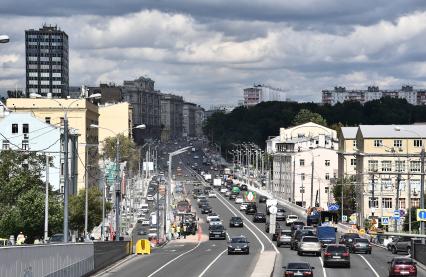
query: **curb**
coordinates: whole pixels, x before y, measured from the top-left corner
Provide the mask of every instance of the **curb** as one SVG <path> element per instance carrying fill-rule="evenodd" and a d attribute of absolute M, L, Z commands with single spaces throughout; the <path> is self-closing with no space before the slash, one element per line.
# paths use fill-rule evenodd
<path fill-rule="evenodd" d="M 92 275 L 90 275 L 88 276 L 95 277 L 101 276 L 103 275 L 125 263 L 138 256 L 139 255 L 133 254 L 130 255 L 116 262 L 101 270 L 97 272 Z"/>

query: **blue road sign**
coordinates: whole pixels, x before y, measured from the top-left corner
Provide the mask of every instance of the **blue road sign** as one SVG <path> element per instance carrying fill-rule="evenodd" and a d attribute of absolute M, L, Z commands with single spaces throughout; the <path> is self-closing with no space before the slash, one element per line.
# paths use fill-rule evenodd
<path fill-rule="evenodd" d="M 381 219 L 382 225 L 389 225 L 389 217 L 382 217 Z"/>
<path fill-rule="evenodd" d="M 338 204 L 334 203 L 335 204 L 331 204 L 328 206 L 328 210 L 331 211 L 336 211 L 340 209 L 338 208 L 340 208 Z"/>
<path fill-rule="evenodd" d="M 417 221 L 426 221 L 426 209 L 417 209 L 416 212 Z"/>
<path fill-rule="evenodd" d="M 393 217 L 395 219 L 399 219 L 400 217 L 400 211 L 398 210 L 394 210 Z"/>

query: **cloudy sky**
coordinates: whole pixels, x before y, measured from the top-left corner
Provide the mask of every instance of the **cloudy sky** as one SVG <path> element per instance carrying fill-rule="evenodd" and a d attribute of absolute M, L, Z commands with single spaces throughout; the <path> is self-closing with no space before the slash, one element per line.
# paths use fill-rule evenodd
<path fill-rule="evenodd" d="M 207 108 L 214 104 L 235 104 L 242 96 L 242 89 L 255 83 L 261 83 L 285 89 L 289 98 L 301 101 L 320 101 L 321 90 L 339 85 L 351 88 L 363 88 L 372 84 L 385 88 L 396 88 L 404 84 L 411 84 L 417 87 L 426 87 L 426 0 L 250 0 L 122 0 L 118 1 L 108 0 L 37 0 L 0 0 L 0 33 L 11 36 L 11 43 L 0 45 L 0 91 L 17 87 L 23 87 L 25 83 L 25 60 L 24 33 L 26 29 L 41 27 L 43 23 L 57 25 L 68 34 L 70 42 L 70 85 L 95 85 L 101 82 L 114 82 L 120 85 L 123 80 L 131 80 L 141 76 L 148 76 L 155 80 L 157 89 L 182 95 L 189 101 L 197 102 Z"/>

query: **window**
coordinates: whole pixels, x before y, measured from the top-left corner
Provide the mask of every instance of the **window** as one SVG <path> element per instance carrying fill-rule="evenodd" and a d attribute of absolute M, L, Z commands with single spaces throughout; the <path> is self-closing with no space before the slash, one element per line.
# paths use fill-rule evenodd
<path fill-rule="evenodd" d="M 28 80 L 29 85 L 38 85 L 38 81 L 36 80 Z"/>
<path fill-rule="evenodd" d="M 420 202 L 419 198 L 411 198 L 411 207 L 415 208 L 419 208 L 420 206 L 420 204 L 419 206 Z"/>
<path fill-rule="evenodd" d="M 59 78 L 61 77 L 61 73 L 54 72 L 53 74 L 52 72 L 52 77 Z"/>
<path fill-rule="evenodd" d="M 49 124 L 51 123 L 51 118 L 49 117 L 45 117 L 45 122 Z"/>
<path fill-rule="evenodd" d="M 4 150 L 8 150 L 9 148 L 9 141 L 7 140 L 3 140 L 2 145 L 2 149 Z"/>
<path fill-rule="evenodd" d="M 38 77 L 38 72 L 34 72 L 30 71 L 28 74 L 29 77 Z"/>
<path fill-rule="evenodd" d="M 61 61 L 61 57 L 52 57 L 52 61 L 55 62 Z"/>
<path fill-rule="evenodd" d="M 378 208 L 378 198 L 376 197 L 375 196 L 374 201 L 373 203 L 373 198 L 371 197 L 369 197 L 369 208 Z"/>
<path fill-rule="evenodd" d="M 18 124 L 12 124 L 12 134 L 17 134 L 18 132 Z"/>
<path fill-rule="evenodd" d="M 22 140 L 22 150 L 29 150 L 29 144 L 28 140 L 24 139 L 26 140 Z"/>
<path fill-rule="evenodd" d="M 61 81 L 58 81 L 54 80 L 53 82 L 52 80 L 52 85 L 61 85 Z"/>
<path fill-rule="evenodd" d="M 40 64 L 40 69 L 50 69 L 49 65 L 43 64 L 41 66 Z"/>
<path fill-rule="evenodd" d="M 351 165 L 352 166 L 356 166 L 356 159 L 351 159 L 351 163 L 350 161 Z"/>
<path fill-rule="evenodd" d="M 300 159 L 299 162 L 300 166 L 305 166 L 305 160 L 304 159 Z"/>
<path fill-rule="evenodd" d="M 42 77 L 48 77 L 46 78 L 50 77 L 50 73 L 48 72 L 41 72 L 40 75 Z"/>
<path fill-rule="evenodd" d="M 405 170 L 405 161 L 395 161 L 395 166 L 396 172 L 404 172 Z"/>
<path fill-rule="evenodd" d="M 383 146 L 383 141 L 381 140 L 374 140 L 374 147 L 379 147 Z"/>
<path fill-rule="evenodd" d="M 64 175 L 64 163 L 61 163 L 61 175 Z"/>
<path fill-rule="evenodd" d="M 357 146 L 357 141 L 355 140 L 353 140 L 352 144 L 355 149 Z"/>
<path fill-rule="evenodd" d="M 325 180 L 330 180 L 330 176 L 329 173 L 326 173 L 325 176 Z"/>
<path fill-rule="evenodd" d="M 301 181 L 304 181 L 305 179 L 305 174 L 303 173 L 301 173 Z"/>
<path fill-rule="evenodd" d="M 39 84 L 44 85 L 49 85 L 49 81 L 47 80 L 43 80 L 39 82 L 41 83 Z"/>
<path fill-rule="evenodd" d="M 64 124 L 64 118 L 62 117 L 60 117 L 60 125 L 63 126 Z"/>
<path fill-rule="evenodd" d="M 414 143 L 414 147 L 422 147 L 423 145 L 422 140 L 420 139 L 416 139 L 412 142 Z"/>
<path fill-rule="evenodd" d="M 399 198 L 399 208 L 401 209 L 405 209 L 406 207 L 405 202 L 405 198 Z"/>
<path fill-rule="evenodd" d="M 386 172 L 391 172 L 392 170 L 392 162 L 390 161 L 381 161 L 381 171 Z"/>
<path fill-rule="evenodd" d="M 385 208 L 392 208 L 392 203 L 393 199 L 391 198 L 382 198 L 382 207 Z"/>
<path fill-rule="evenodd" d="M 29 64 L 28 67 L 28 69 L 37 69 L 38 67 L 38 65 L 36 64 Z"/>
<path fill-rule="evenodd" d="M 373 172 L 378 171 L 378 161 L 376 160 L 369 160 L 368 163 L 368 170 L 369 172 Z"/>
<path fill-rule="evenodd" d="M 394 147 L 402 147 L 402 140 L 398 139 L 396 140 L 394 140 Z"/>
<path fill-rule="evenodd" d="M 388 191 L 392 191 L 393 185 L 392 186 L 392 181 L 391 179 L 387 179 L 383 178 L 382 180 L 381 178 L 381 185 L 383 190 Z"/>
<path fill-rule="evenodd" d="M 22 131 L 24 134 L 28 134 L 29 132 L 29 124 L 23 124 L 22 127 Z"/>
<path fill-rule="evenodd" d="M 48 62 L 49 61 L 49 57 L 47 57 L 41 56 L 40 59 L 41 62 Z"/>
<path fill-rule="evenodd" d="M 330 160 L 325 160 L 325 166 L 330 166 Z"/>
<path fill-rule="evenodd" d="M 38 61 L 38 57 L 36 56 L 28 56 L 28 61 Z"/>
<path fill-rule="evenodd" d="M 410 171 L 413 172 L 420 172 L 421 170 L 421 162 L 419 161 L 410 161 Z"/>

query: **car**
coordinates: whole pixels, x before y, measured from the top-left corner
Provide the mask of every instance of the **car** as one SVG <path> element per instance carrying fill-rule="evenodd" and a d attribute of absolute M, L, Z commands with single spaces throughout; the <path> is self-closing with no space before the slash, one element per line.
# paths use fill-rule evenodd
<path fill-rule="evenodd" d="M 276 226 L 275 231 L 272 235 L 272 241 L 276 241 L 279 235 L 280 235 L 281 229 L 281 228 Z"/>
<path fill-rule="evenodd" d="M 221 187 L 220 189 L 220 193 L 225 193 L 229 190 L 225 187 Z"/>
<path fill-rule="evenodd" d="M 212 218 L 218 218 L 220 219 L 219 215 L 218 215 L 215 213 L 209 213 L 207 217 L 206 218 L 207 223 L 209 223 Z"/>
<path fill-rule="evenodd" d="M 144 226 L 149 226 L 150 225 L 150 221 L 149 220 L 146 220 L 142 221 L 141 225 Z"/>
<path fill-rule="evenodd" d="M 141 222 L 147 219 L 144 217 L 138 217 L 137 219 L 137 223 L 143 223 Z"/>
<path fill-rule="evenodd" d="M 248 186 L 246 184 L 242 184 L 240 187 L 240 190 L 243 191 L 247 191 L 248 190 Z"/>
<path fill-rule="evenodd" d="M 309 263 L 301 262 L 293 262 L 286 264 L 288 265 L 283 267 L 284 271 L 284 277 L 303 276 L 313 276 L 313 271 L 316 267 L 312 267 Z"/>
<path fill-rule="evenodd" d="M 270 226 L 270 222 L 266 222 L 265 225 L 265 232 L 268 233 L 269 233 Z M 280 225 L 277 221 L 275 225 L 277 230 L 277 228 L 280 229 Z"/>
<path fill-rule="evenodd" d="M 253 217 L 253 222 L 258 223 L 256 222 L 266 223 L 266 215 L 264 213 L 256 212 Z"/>
<path fill-rule="evenodd" d="M 312 226 L 303 226 L 302 229 L 305 230 L 310 230 L 315 231 L 315 228 Z"/>
<path fill-rule="evenodd" d="M 286 220 L 285 211 L 283 208 L 278 208 L 277 211 L 276 216 L 276 220 L 278 221 L 282 221 Z"/>
<path fill-rule="evenodd" d="M 231 191 L 229 190 L 228 189 L 225 193 L 225 196 L 228 197 L 231 195 Z"/>
<path fill-rule="evenodd" d="M 362 252 L 366 254 L 371 254 L 372 248 L 368 239 L 360 238 L 355 238 L 352 242 L 348 244 L 349 251 L 352 253 Z"/>
<path fill-rule="evenodd" d="M 233 193 L 232 192 L 229 196 L 229 200 L 235 200 L 237 196 L 237 194 Z"/>
<path fill-rule="evenodd" d="M 201 199 L 199 203 L 198 201 L 198 207 L 200 208 L 204 205 L 208 204 L 208 200 L 206 199 L 202 199 L 202 201 Z"/>
<path fill-rule="evenodd" d="M 205 204 L 201 206 L 200 211 L 201 209 L 201 214 L 208 214 L 212 212 L 212 208 L 207 204 Z"/>
<path fill-rule="evenodd" d="M 417 276 L 417 264 L 413 259 L 406 257 L 394 257 L 389 263 L 388 261 L 389 267 L 389 277 L 400 276 Z"/>
<path fill-rule="evenodd" d="M 347 267 L 348 268 L 350 268 L 350 254 L 348 249 L 345 245 L 339 244 L 331 244 L 327 246 L 326 247 L 323 253 L 323 265 L 324 267 L 328 267 L 331 265 L 343 265 Z"/>
<path fill-rule="evenodd" d="M 144 229 L 140 229 L 137 231 L 137 235 L 142 236 L 143 235 L 147 235 L 148 234 L 147 230 Z"/>
<path fill-rule="evenodd" d="M 237 196 L 235 199 L 235 203 L 238 204 L 240 204 L 244 202 L 244 200 L 242 196 Z"/>
<path fill-rule="evenodd" d="M 219 219 L 221 218 L 212 218 L 211 220 L 210 218 L 209 227 L 209 231 L 211 227 L 215 225 L 223 225 L 223 222 Z"/>
<path fill-rule="evenodd" d="M 388 247 L 393 254 L 397 254 L 399 252 L 405 252 L 410 255 L 411 253 L 411 245 L 412 239 L 409 237 L 398 237 L 398 238 L 390 242 L 389 243 L 387 247 Z"/>
<path fill-rule="evenodd" d="M 197 203 L 200 203 L 200 201 L 205 200 L 207 200 L 207 197 L 206 196 L 202 194 L 203 195 L 198 195 L 197 198 Z"/>
<path fill-rule="evenodd" d="M 220 239 L 225 240 L 226 238 L 226 230 L 223 225 L 212 225 L 209 231 L 209 240 L 216 239 Z"/>
<path fill-rule="evenodd" d="M 292 231 L 293 232 L 297 231 L 295 230 L 303 229 L 303 228 L 305 225 L 306 224 L 302 221 L 296 221 L 291 224 L 291 228 L 290 228 Z"/>
<path fill-rule="evenodd" d="M 211 198 L 216 198 L 216 193 L 214 191 L 210 191 L 208 194 L 208 197 Z"/>
<path fill-rule="evenodd" d="M 346 233 L 342 235 L 339 240 L 339 244 L 343 244 L 347 246 L 355 239 L 360 237 L 358 233 Z"/>
<path fill-rule="evenodd" d="M 242 236 L 239 236 L 231 237 L 228 243 L 228 255 L 239 253 L 243 253 L 247 255 L 249 254 L 249 242 L 246 237 L 241 235 Z"/>
<path fill-rule="evenodd" d="M 296 215 L 290 214 L 292 215 L 287 215 L 286 220 L 286 225 L 289 226 L 294 222 L 298 220 L 300 218 Z"/>
<path fill-rule="evenodd" d="M 64 242 L 64 235 L 61 233 L 57 233 L 59 234 L 55 234 L 48 238 L 47 243 L 51 244 L 62 243 Z M 71 236 L 68 236 L 68 240 L 71 241 Z"/>
<path fill-rule="evenodd" d="M 322 247 L 320 242 L 316 236 L 303 236 L 301 240 L 298 247 L 297 253 L 299 256 L 304 254 L 307 253 L 313 253 L 317 256 L 321 256 L 321 253 Z"/>
<path fill-rule="evenodd" d="M 243 221 L 241 217 L 231 217 L 229 224 L 230 227 L 243 227 Z"/>
<path fill-rule="evenodd" d="M 153 195 L 149 195 L 149 193 L 146 197 L 146 200 L 149 201 L 154 201 L 154 199 Z"/>
<path fill-rule="evenodd" d="M 254 214 L 258 211 L 257 210 L 256 204 L 252 203 L 251 203 L 247 205 L 245 212 L 247 214 Z"/>
<path fill-rule="evenodd" d="M 283 245 L 289 245 L 290 247 L 291 239 L 291 230 L 287 229 L 280 229 L 280 230 L 277 236 L 276 243 L 277 247 L 281 247 Z"/>
<path fill-rule="evenodd" d="M 239 209 L 241 210 L 239 211 L 245 211 L 247 207 L 248 203 L 243 203 L 241 204 Z"/>
<path fill-rule="evenodd" d="M 259 203 L 266 203 L 267 198 L 268 200 L 267 196 L 261 195 L 259 197 Z"/>
<path fill-rule="evenodd" d="M 304 230 L 301 229 L 294 231 L 292 237 L 290 246 L 291 250 L 298 250 L 299 243 L 304 236 L 315 236 L 315 233 L 311 230 Z"/>

